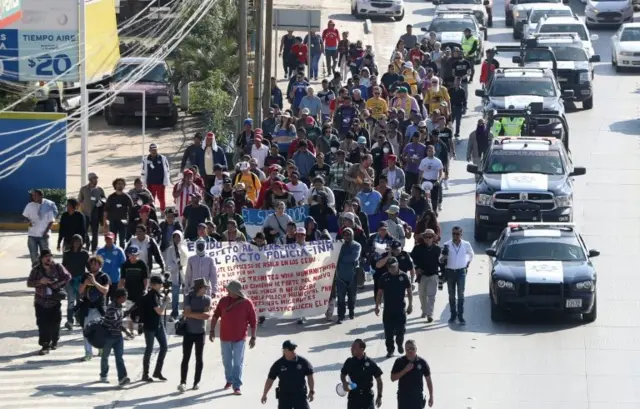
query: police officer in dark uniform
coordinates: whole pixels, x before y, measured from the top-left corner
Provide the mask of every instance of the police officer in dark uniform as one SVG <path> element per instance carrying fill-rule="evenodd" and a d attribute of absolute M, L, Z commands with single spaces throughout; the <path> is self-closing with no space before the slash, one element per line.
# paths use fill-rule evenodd
<path fill-rule="evenodd" d="M 390 257 L 387 262 L 387 266 L 388 272 L 381 277 L 378 292 L 376 299 L 375 314 L 379 315 L 381 302 L 384 297 L 384 304 L 383 321 L 385 337 L 385 342 L 387 350 L 387 358 L 392 357 L 395 349 L 394 344 L 394 336 L 400 354 L 404 353 L 403 343 L 406 326 L 407 315 L 412 313 L 412 287 L 410 279 L 406 272 L 400 271 L 398 260 L 394 257 Z M 405 293 L 408 300 L 408 307 L 405 303 Z"/>
<path fill-rule="evenodd" d="M 402 250 L 402 245 L 400 241 L 394 240 L 390 246 L 390 251 L 384 253 L 381 258 L 376 264 L 376 270 L 384 270 L 386 273 L 386 267 L 388 259 L 394 256 L 398 261 L 400 271 L 409 273 L 411 278 L 412 283 L 415 279 L 415 267 L 412 259 L 409 253 Z"/>
<path fill-rule="evenodd" d="M 417 347 L 414 340 L 407 340 L 405 345 L 406 351 L 406 355 L 396 359 L 391 372 L 391 382 L 398 381 L 398 409 L 422 409 L 428 404 L 429 408 L 433 406 L 433 387 L 429 365 L 425 360 L 417 355 Z M 426 382 L 429 395 L 428 402 L 424 396 L 424 384 L 422 380 L 423 376 Z"/>
<path fill-rule="evenodd" d="M 283 343 L 282 348 L 283 356 L 272 365 L 265 383 L 263 394 L 261 401 L 264 405 L 267 401 L 267 395 L 275 380 L 279 377 L 279 383 L 276 389 L 276 397 L 278 400 L 278 409 L 309 409 L 309 402 L 313 401 L 315 392 L 314 387 L 313 368 L 309 361 L 295 353 L 297 346 L 294 342 L 288 340 Z"/>
<path fill-rule="evenodd" d="M 375 401 L 375 406 L 380 407 L 382 403 L 382 397 L 383 385 L 381 377 L 383 372 L 377 364 L 365 354 L 366 344 L 362 339 L 356 339 L 351 347 L 352 356 L 346 360 L 341 370 L 341 380 L 345 391 L 349 391 L 347 409 L 374 409 L 373 379 L 376 380 L 378 394 Z M 355 384 L 355 389 L 351 389 L 349 384 Z"/>

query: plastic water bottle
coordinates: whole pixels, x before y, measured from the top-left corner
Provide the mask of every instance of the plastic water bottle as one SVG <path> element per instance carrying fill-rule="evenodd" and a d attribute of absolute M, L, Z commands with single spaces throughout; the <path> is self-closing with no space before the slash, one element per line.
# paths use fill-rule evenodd
<path fill-rule="evenodd" d="M 357 384 L 353 382 L 350 382 L 349 385 L 349 391 L 352 391 L 356 389 L 357 388 Z"/>
<path fill-rule="evenodd" d="M 365 282 L 372 282 L 373 280 L 373 275 L 371 271 L 366 271 L 365 274 Z"/>

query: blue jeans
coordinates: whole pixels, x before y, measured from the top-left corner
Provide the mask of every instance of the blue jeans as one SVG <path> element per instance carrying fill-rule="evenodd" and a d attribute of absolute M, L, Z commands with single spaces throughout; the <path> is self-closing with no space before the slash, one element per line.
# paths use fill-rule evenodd
<path fill-rule="evenodd" d="M 117 335 L 110 335 L 106 340 L 101 359 L 101 368 L 100 377 L 107 377 L 109 369 L 109 362 L 108 362 L 111 350 L 113 350 L 115 358 L 118 377 L 118 381 L 121 381 L 127 377 L 127 373 L 123 357 L 124 353 L 124 340 L 121 334 Z"/>
<path fill-rule="evenodd" d="M 461 107 L 453 106 L 452 109 L 452 121 L 455 122 L 455 135 L 459 135 L 460 133 L 460 127 L 462 118 L 462 114 L 463 108 Z"/>
<path fill-rule="evenodd" d="M 101 315 L 98 309 L 90 308 L 87 312 L 84 323 L 84 328 L 88 327 L 88 324 L 101 318 Z M 86 355 L 93 355 L 93 351 L 92 346 L 85 337 L 84 342 Z"/>
<path fill-rule="evenodd" d="M 65 286 L 65 290 L 67 294 L 67 315 L 66 322 L 73 324 L 74 320 L 74 309 L 76 301 L 80 299 L 79 292 L 78 294 L 81 277 L 79 276 L 71 279 Z"/>
<path fill-rule="evenodd" d="M 151 356 L 153 350 L 154 342 L 157 339 L 160 348 L 157 358 L 155 369 L 153 373 L 154 375 L 162 373 L 163 365 L 168 349 L 167 336 L 166 331 L 161 320 L 159 325 L 156 329 L 150 330 L 145 330 L 144 334 L 145 338 L 145 349 L 143 359 L 143 374 L 148 376 Z"/>
<path fill-rule="evenodd" d="M 452 316 L 462 316 L 464 312 L 464 295 L 466 280 L 466 276 L 467 268 L 454 270 L 448 269 L 445 270 L 447 281 L 447 286 L 448 290 L 450 311 Z M 457 296 L 457 304 L 456 301 L 456 294 Z"/>
<path fill-rule="evenodd" d="M 29 236 L 28 239 L 28 243 L 27 243 L 30 256 L 33 266 L 39 262 L 39 258 L 41 251 L 50 249 L 49 244 L 49 236 L 43 237 L 35 237 Z"/>
<path fill-rule="evenodd" d="M 317 78 L 318 76 L 319 66 L 319 62 L 321 58 L 320 54 L 316 55 L 311 55 L 311 65 L 310 70 L 312 79 L 313 78 Z"/>
<path fill-rule="evenodd" d="M 241 380 L 243 367 L 245 344 L 245 340 L 234 342 L 221 341 L 221 349 L 222 357 L 225 373 L 226 382 L 231 383 L 234 390 L 239 389 L 242 384 Z"/>
<path fill-rule="evenodd" d="M 348 308 L 350 314 L 354 313 L 355 306 L 357 293 L 357 283 L 354 275 L 350 281 L 344 281 L 340 279 L 336 279 L 337 304 L 338 314 L 338 319 L 344 319 L 347 308 Z M 345 296 L 347 298 L 347 302 L 345 305 Z"/>
<path fill-rule="evenodd" d="M 181 284 L 181 278 L 179 274 L 178 276 L 178 282 L 172 282 L 172 308 L 171 317 L 176 318 L 178 317 L 179 313 L 179 305 Z"/>

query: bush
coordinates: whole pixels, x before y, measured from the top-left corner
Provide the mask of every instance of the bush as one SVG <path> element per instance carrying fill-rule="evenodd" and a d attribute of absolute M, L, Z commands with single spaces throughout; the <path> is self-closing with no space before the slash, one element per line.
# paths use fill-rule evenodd
<path fill-rule="evenodd" d="M 56 204 L 58 209 L 59 215 L 66 210 L 66 205 L 67 197 L 65 189 L 56 189 L 44 188 L 40 190 L 44 193 L 44 198 L 50 200 Z M 30 194 L 33 191 L 29 191 Z"/>
<path fill-rule="evenodd" d="M 206 127 L 208 131 L 216 132 L 217 142 L 220 146 L 225 146 L 230 142 L 227 136 L 229 129 L 233 129 L 232 119 L 227 116 L 233 107 L 233 97 L 226 92 L 223 88 L 225 78 L 223 72 L 215 70 L 209 73 L 206 79 L 196 82 L 190 83 L 189 94 L 189 109 L 190 113 L 202 113 L 208 118 Z"/>

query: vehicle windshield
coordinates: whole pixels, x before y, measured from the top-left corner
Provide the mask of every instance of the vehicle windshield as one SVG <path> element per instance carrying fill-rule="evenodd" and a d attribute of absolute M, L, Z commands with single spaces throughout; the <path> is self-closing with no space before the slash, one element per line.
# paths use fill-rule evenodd
<path fill-rule="evenodd" d="M 556 92 L 552 80 L 549 78 L 531 79 L 527 78 L 513 78 L 503 77 L 494 80 L 489 95 L 492 97 L 508 97 L 516 95 L 552 97 L 556 96 Z"/>
<path fill-rule="evenodd" d="M 482 4 L 482 0 L 443 0 L 439 3 L 443 5 L 462 4 L 467 4 L 480 5 Z"/>
<path fill-rule="evenodd" d="M 141 78 L 135 82 L 148 82 L 165 83 L 169 82 L 169 78 L 168 73 L 164 64 L 158 64 L 154 67 Z M 125 64 L 117 66 L 114 78 L 117 81 L 125 81 L 130 79 L 132 75 L 135 76 L 139 75 L 141 70 L 137 70 L 140 65 L 138 64 Z"/>
<path fill-rule="evenodd" d="M 571 16 L 572 14 L 570 10 L 565 10 L 559 9 L 561 10 L 536 10 L 532 12 L 531 19 L 531 23 L 538 23 L 542 17 L 546 16 L 550 17 L 557 16 Z"/>
<path fill-rule="evenodd" d="M 585 29 L 583 25 L 577 24 L 544 24 L 539 31 L 541 33 L 577 33 L 580 37 L 582 41 L 588 41 L 590 37 L 588 37 Z"/>
<path fill-rule="evenodd" d="M 578 261 L 586 261 L 586 256 L 576 237 L 530 237 L 526 238 L 518 237 L 510 237 L 504 245 L 500 259 L 503 261 L 561 261 L 565 262 Z"/>
<path fill-rule="evenodd" d="M 582 47 L 578 48 L 574 46 L 562 46 L 554 45 L 551 47 L 557 61 L 568 61 L 581 62 L 588 61 L 586 53 Z M 532 50 L 526 52 L 525 62 L 530 62 L 551 61 L 548 50 Z"/>
<path fill-rule="evenodd" d="M 640 41 L 640 27 L 635 27 L 631 28 L 625 28 L 620 37 L 620 41 L 623 42 L 627 42 Z"/>
<path fill-rule="evenodd" d="M 466 28 L 470 28 L 475 32 L 475 25 L 473 21 L 469 19 L 435 19 L 431 24 L 429 31 L 433 31 L 437 33 L 452 32 L 458 32 L 462 33 Z"/>
<path fill-rule="evenodd" d="M 518 5 L 523 4 L 542 3 L 560 3 L 560 1 L 556 0 L 517 0 L 517 3 Z"/>
<path fill-rule="evenodd" d="M 559 151 L 552 151 L 530 150 L 525 148 L 517 150 L 494 150 L 487 160 L 484 173 L 489 174 L 524 173 L 532 173 L 550 175 L 564 175 L 564 169 Z"/>

